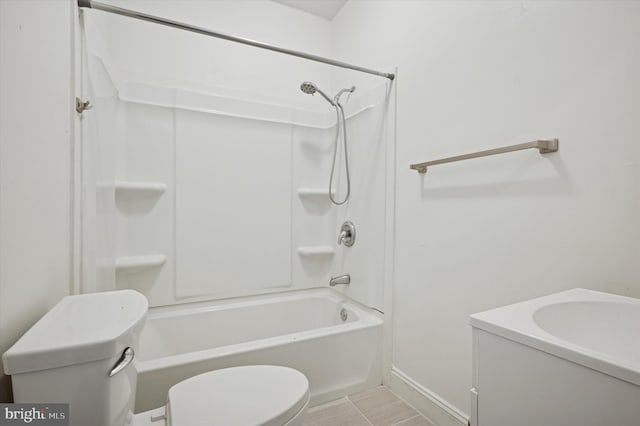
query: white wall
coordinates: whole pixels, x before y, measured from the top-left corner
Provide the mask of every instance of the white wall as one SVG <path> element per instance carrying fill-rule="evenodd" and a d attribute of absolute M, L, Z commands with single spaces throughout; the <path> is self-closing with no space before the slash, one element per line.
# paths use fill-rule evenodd
<path fill-rule="evenodd" d="M 468 391 L 471 381 L 471 344 L 468 314 L 573 287 L 584 287 L 640 297 L 640 142 L 640 79 L 640 3 L 627 2 L 484 2 L 350 1 L 333 20 L 334 57 L 383 69 L 397 63 L 397 181 L 395 275 L 393 302 L 393 366 L 423 391 L 429 390 L 457 409 L 468 413 Z M 412 163 L 537 139 L 559 137 L 560 152 L 542 158 L 535 150 L 431 168 L 424 178 L 407 167 Z M 362 77 L 360 84 L 371 84 L 371 77 Z M 345 77 L 337 75 L 336 85 Z"/>
<path fill-rule="evenodd" d="M 23 1 L 1 0 L 0 5 L 0 353 L 4 352 L 38 319 L 62 297 L 71 291 L 72 209 L 71 200 L 72 146 L 71 139 L 73 114 L 72 91 L 72 4 L 66 1 Z M 0 368 L 0 402 L 10 401 L 9 377 L 2 374 Z"/>

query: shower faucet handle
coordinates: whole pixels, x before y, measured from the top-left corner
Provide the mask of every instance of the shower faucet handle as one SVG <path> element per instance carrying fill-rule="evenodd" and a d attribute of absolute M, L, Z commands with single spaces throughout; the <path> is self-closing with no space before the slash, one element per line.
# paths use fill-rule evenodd
<path fill-rule="evenodd" d="M 351 247 L 355 242 L 356 233 L 355 226 L 352 222 L 346 220 L 342 225 L 339 236 L 338 243 L 339 245 L 343 243 L 346 247 Z"/>

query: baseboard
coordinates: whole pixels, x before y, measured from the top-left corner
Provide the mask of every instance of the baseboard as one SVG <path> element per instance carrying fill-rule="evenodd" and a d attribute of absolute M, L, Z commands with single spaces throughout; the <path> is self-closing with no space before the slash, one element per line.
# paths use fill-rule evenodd
<path fill-rule="evenodd" d="M 388 385 L 393 392 L 406 401 L 437 426 L 467 426 L 468 422 L 468 416 L 457 408 L 452 405 L 438 395 L 416 382 L 392 365 L 389 384 Z"/>

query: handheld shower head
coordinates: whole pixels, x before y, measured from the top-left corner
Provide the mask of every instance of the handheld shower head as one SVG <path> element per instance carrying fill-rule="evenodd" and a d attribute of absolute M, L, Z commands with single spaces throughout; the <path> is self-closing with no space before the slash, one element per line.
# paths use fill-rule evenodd
<path fill-rule="evenodd" d="M 313 95 L 317 92 L 332 105 L 336 106 L 335 105 L 334 101 L 332 100 L 322 91 L 313 83 L 308 81 L 304 81 L 300 86 L 300 90 L 304 93 Z"/>
<path fill-rule="evenodd" d="M 314 83 L 308 81 L 304 81 L 300 86 L 300 90 L 304 93 L 313 95 L 317 90 L 317 88 Z"/>
<path fill-rule="evenodd" d="M 350 195 L 350 179 L 348 157 L 346 122 L 344 109 L 340 101 L 340 97 L 345 92 L 350 94 L 357 90 L 355 86 L 343 89 L 337 93 L 333 100 L 331 99 L 313 83 L 309 81 L 305 81 L 300 85 L 300 89 L 303 93 L 312 95 L 317 92 L 335 108 L 337 118 L 333 157 L 329 182 L 329 197 L 332 203 L 339 205 L 346 203 Z M 340 130 L 342 129 L 344 144 L 344 159 L 347 189 L 345 198 L 340 201 L 336 201 L 332 194 L 335 167 L 336 163 L 336 158 L 339 142 Z"/>

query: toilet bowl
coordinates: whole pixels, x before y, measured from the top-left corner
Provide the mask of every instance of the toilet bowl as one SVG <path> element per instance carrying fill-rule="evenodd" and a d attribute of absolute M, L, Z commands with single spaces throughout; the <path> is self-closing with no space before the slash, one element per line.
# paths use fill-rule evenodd
<path fill-rule="evenodd" d="M 168 401 L 166 407 L 134 415 L 132 426 L 143 426 L 158 425 L 157 419 L 165 419 L 167 424 L 174 426 L 209 425 L 231 425 L 297 426 L 302 424 L 302 417 L 306 410 L 309 400 L 308 382 L 303 374 L 294 369 L 276 366 L 244 366 L 213 371 L 189 378 L 171 387 L 168 393 Z"/>
<path fill-rule="evenodd" d="M 65 297 L 16 342 L 2 357 L 5 373 L 11 375 L 15 403 L 69 403 L 69 426 L 248 426 L 253 425 L 276 426 L 300 426 L 309 401 L 309 385 L 305 376 L 296 370 L 282 366 L 258 365 L 235 367 L 207 372 L 184 380 L 169 389 L 166 406 L 133 415 L 133 408 L 136 383 L 135 354 L 148 307 L 146 298 L 132 289 Z"/>

